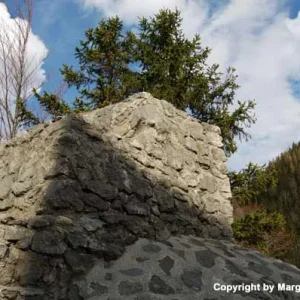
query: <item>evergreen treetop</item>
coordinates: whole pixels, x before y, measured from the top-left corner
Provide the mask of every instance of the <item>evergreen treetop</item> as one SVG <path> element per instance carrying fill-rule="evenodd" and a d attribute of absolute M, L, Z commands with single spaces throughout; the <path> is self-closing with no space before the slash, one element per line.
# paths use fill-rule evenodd
<path fill-rule="evenodd" d="M 69 86 L 75 86 L 79 94 L 70 106 L 74 112 L 86 111 L 121 101 L 134 93 L 144 91 L 150 92 L 154 97 L 166 100 L 175 105 L 178 109 L 187 110 L 197 119 L 220 127 L 223 139 L 224 149 L 228 156 L 237 150 L 235 137 L 246 140 L 251 136 L 244 130 L 256 121 L 253 112 L 255 105 L 254 101 L 237 101 L 235 110 L 230 110 L 235 102 L 235 92 L 239 87 L 236 82 L 235 68 L 228 68 L 224 77 L 217 64 L 210 66 L 206 63 L 211 49 L 201 47 L 199 34 L 190 40 L 185 37 L 181 29 L 182 19 L 178 10 L 172 11 L 164 9 L 149 19 L 139 18 L 138 34 L 131 31 L 124 32 L 123 23 L 118 17 L 113 17 L 106 20 L 101 20 L 98 27 L 88 29 L 85 33 L 85 40 L 80 42 L 80 46 L 75 48 L 75 55 L 78 60 L 79 67 L 76 71 L 73 66 L 63 65 L 61 72 Z M 37 99 L 47 108 L 47 101 L 54 102 L 51 94 L 45 94 Z M 61 108 L 58 104 L 59 114 Z M 65 106 L 64 111 L 69 111 Z"/>

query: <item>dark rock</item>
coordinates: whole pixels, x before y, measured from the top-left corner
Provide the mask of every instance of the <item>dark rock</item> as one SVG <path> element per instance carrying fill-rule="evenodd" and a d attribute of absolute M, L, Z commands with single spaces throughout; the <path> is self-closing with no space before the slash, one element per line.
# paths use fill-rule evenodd
<path fill-rule="evenodd" d="M 180 249 L 173 248 L 169 248 L 169 250 L 173 252 L 179 256 L 180 257 L 184 259 L 185 259 L 185 251 Z"/>
<path fill-rule="evenodd" d="M 165 295 L 172 294 L 175 292 L 173 288 L 164 282 L 159 276 L 155 275 L 153 275 L 148 285 L 150 291 L 155 294 L 160 294 Z"/>
<path fill-rule="evenodd" d="M 42 278 L 43 274 L 46 270 L 48 261 L 43 256 L 35 254 L 36 253 L 30 253 L 26 258 L 25 260 L 21 259 L 20 258 L 15 268 L 15 277 L 19 279 L 18 280 L 21 286 L 34 285 L 38 284 Z"/>
<path fill-rule="evenodd" d="M 131 269 L 121 270 L 120 269 L 120 273 L 124 274 L 124 275 L 133 277 L 138 276 L 140 276 L 144 274 L 144 271 L 142 269 L 138 268 L 129 268 Z"/>
<path fill-rule="evenodd" d="M 107 242 L 101 242 L 94 240 L 93 240 L 89 243 L 88 248 L 90 252 L 100 255 L 100 257 L 104 257 L 104 259 L 108 261 L 117 259 L 118 258 L 123 254 L 125 250 L 125 246 L 121 244 L 111 243 L 112 242 L 105 243 Z"/>
<path fill-rule="evenodd" d="M 82 253 L 71 250 L 68 250 L 64 255 L 65 259 L 67 263 L 73 271 L 77 272 L 81 272 L 85 273 L 93 267 L 95 261 L 95 257 L 94 256 L 90 254 Z"/>
<path fill-rule="evenodd" d="M 194 270 L 184 270 L 184 271 L 181 275 L 181 279 L 187 287 L 194 290 L 199 291 L 202 289 L 202 273 L 201 271 L 197 269 L 192 269 Z"/>
<path fill-rule="evenodd" d="M 29 226 L 33 228 L 45 228 L 51 226 L 53 222 L 52 218 L 47 216 L 37 216 L 29 221 Z"/>
<path fill-rule="evenodd" d="M 188 244 L 184 243 L 180 243 L 180 245 L 182 245 L 184 247 L 189 249 L 190 248 L 192 247 Z M 198 242 L 198 241 L 197 240 L 197 242 Z M 200 243 L 200 242 L 199 241 L 199 243 Z"/>
<path fill-rule="evenodd" d="M 135 197 L 131 197 L 126 204 L 123 205 L 125 209 L 129 215 L 136 215 L 147 216 L 150 214 L 150 210 L 149 206 L 145 203 L 138 201 Z"/>
<path fill-rule="evenodd" d="M 44 197 L 44 200 L 46 204 L 56 209 L 62 209 L 73 208 L 77 211 L 81 211 L 84 206 L 79 193 L 78 188 L 75 182 L 64 180 L 54 180 L 48 188 Z"/>
<path fill-rule="evenodd" d="M 111 204 L 111 208 L 118 211 L 122 211 L 123 210 L 122 203 L 120 200 L 116 200 Z"/>
<path fill-rule="evenodd" d="M 111 273 L 106 273 L 104 278 L 106 279 L 104 280 L 111 281 L 113 277 L 113 274 Z"/>
<path fill-rule="evenodd" d="M 121 223 L 123 225 L 131 232 L 135 235 L 139 237 L 143 237 L 154 238 L 155 236 L 155 231 L 151 225 L 143 218 L 139 216 L 130 216 L 124 215 L 122 220 Z"/>
<path fill-rule="evenodd" d="M 83 190 L 88 190 L 96 194 L 102 198 L 103 199 L 108 201 L 113 200 L 116 196 L 118 191 L 116 187 L 106 182 L 99 180 L 93 180 L 86 183 L 85 184 L 83 188 L 85 189 Z"/>
<path fill-rule="evenodd" d="M 125 216 L 119 212 L 115 211 L 107 211 L 109 212 L 105 212 L 99 215 L 99 218 L 105 222 L 109 224 L 116 224 L 124 220 Z"/>
<path fill-rule="evenodd" d="M 260 274 L 262 274 L 266 276 L 271 276 L 273 273 L 273 271 L 272 271 L 268 268 L 267 263 L 263 263 L 261 264 L 250 261 L 248 264 L 248 269 L 251 270 L 252 270 Z"/>
<path fill-rule="evenodd" d="M 164 272 L 168 275 L 170 275 L 170 272 L 174 265 L 174 261 L 171 257 L 167 256 L 166 255 L 163 259 L 159 260 L 159 265 Z"/>
<path fill-rule="evenodd" d="M 205 247 L 205 245 L 203 244 L 204 243 L 194 238 L 190 238 L 189 241 L 191 244 L 198 246 Z M 187 247 L 187 248 L 191 248 L 189 247 L 191 246 Z"/>
<path fill-rule="evenodd" d="M 77 230 L 67 234 L 66 238 L 68 243 L 72 248 L 76 248 L 81 247 L 85 248 L 88 246 L 89 240 L 88 236 L 85 232 Z"/>
<path fill-rule="evenodd" d="M 154 188 L 154 192 L 155 198 L 159 207 L 160 212 L 167 213 L 174 212 L 175 210 L 175 204 L 174 199 L 167 190 L 162 187 L 158 186 Z"/>
<path fill-rule="evenodd" d="M 77 285 L 73 284 L 68 291 L 68 300 L 83 300 L 83 296 L 82 298 L 79 291 L 79 287 Z"/>
<path fill-rule="evenodd" d="M 150 260 L 150 257 L 143 256 L 145 257 L 138 257 L 137 256 L 136 261 L 140 263 L 146 261 Z"/>
<path fill-rule="evenodd" d="M 281 270 L 281 271 L 285 271 L 293 273 L 300 276 L 300 269 L 299 269 L 295 267 L 282 262 L 274 262 L 274 266 L 275 266 Z"/>
<path fill-rule="evenodd" d="M 119 285 L 118 284 L 118 289 L 121 296 L 128 296 L 133 295 L 139 293 L 143 291 L 143 287 L 141 283 L 137 282 L 125 281 L 121 281 Z"/>
<path fill-rule="evenodd" d="M 65 243 L 64 242 L 64 235 L 56 230 L 44 230 L 39 232 L 38 233 L 37 231 L 33 237 L 31 248 L 34 251 L 40 253 L 54 255 L 58 255 L 62 254 L 66 251 L 67 247 Z"/>
<path fill-rule="evenodd" d="M 215 260 L 217 257 L 218 256 L 214 253 L 208 250 L 204 250 L 200 251 L 196 251 L 195 254 L 196 259 L 201 265 L 202 266 L 206 268 L 212 268 L 215 264 Z"/>
<path fill-rule="evenodd" d="M 162 250 L 161 247 L 158 246 L 154 244 L 149 243 L 149 244 L 142 246 L 142 250 L 150 254 L 154 254 L 160 252 Z"/>
<path fill-rule="evenodd" d="M 247 277 L 246 273 L 240 269 L 237 265 L 232 262 L 233 261 L 226 260 L 225 262 L 225 266 L 226 268 L 229 272 L 245 278 Z"/>
<path fill-rule="evenodd" d="M 177 210 L 178 210 L 179 214 L 179 216 L 183 218 L 189 222 L 193 224 L 197 224 L 198 220 L 199 210 L 195 207 L 190 204 L 189 203 L 176 200 L 175 202 Z"/>
<path fill-rule="evenodd" d="M 93 218 L 85 216 L 84 216 L 79 219 L 78 224 L 87 231 L 90 232 L 95 232 L 97 229 L 102 228 L 104 223 L 97 218 Z"/>
<path fill-rule="evenodd" d="M 110 206 L 109 203 L 101 199 L 98 195 L 90 193 L 83 193 L 82 196 L 82 201 L 87 205 L 97 209 L 97 210 L 102 211 L 108 211 Z"/>
<path fill-rule="evenodd" d="M 24 250 L 24 251 L 29 249 L 31 245 L 32 237 L 25 237 L 21 239 L 15 244 L 16 248 L 23 250 Z"/>
<path fill-rule="evenodd" d="M 88 293 L 88 297 L 102 296 L 103 295 L 108 293 L 108 289 L 107 286 L 102 285 L 96 282 L 92 282 L 90 285 L 91 292 Z"/>

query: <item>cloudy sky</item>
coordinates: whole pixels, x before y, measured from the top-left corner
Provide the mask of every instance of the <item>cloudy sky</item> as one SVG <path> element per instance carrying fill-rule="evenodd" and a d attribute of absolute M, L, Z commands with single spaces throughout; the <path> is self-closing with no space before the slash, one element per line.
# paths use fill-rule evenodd
<path fill-rule="evenodd" d="M 202 45 L 210 47 L 212 51 L 209 61 L 213 63 L 219 63 L 222 71 L 229 66 L 235 67 L 239 76 L 238 81 L 240 88 L 235 99 L 244 100 L 255 99 L 257 104 L 256 109 L 257 122 L 248 130 L 252 137 L 251 141 L 239 143 L 239 151 L 228 160 L 229 169 L 240 170 L 250 161 L 260 164 L 265 163 L 274 158 L 287 148 L 293 143 L 300 141 L 300 13 L 300 0 L 154 0 L 150 1 L 128 0 L 34 0 L 34 16 L 30 46 L 29 56 L 36 57 L 35 51 L 44 51 L 48 49 L 48 56 L 45 60 L 40 71 L 38 81 L 47 76 L 47 81 L 42 88 L 48 91 L 55 90 L 62 79 L 59 73 L 59 69 L 63 63 L 77 65 L 74 56 L 74 48 L 78 45 L 78 41 L 84 37 L 84 30 L 90 27 L 95 27 L 101 18 L 118 15 L 122 18 L 126 26 L 130 27 L 137 24 L 137 16 L 150 16 L 158 12 L 162 8 L 179 8 L 184 19 L 183 28 L 186 35 L 191 38 L 195 33 L 200 33 L 202 40 Z M 13 5 L 16 0 L 9 0 L 9 6 L 12 16 L 6 14 L 4 6 L 0 6 L 0 17 L 13 18 Z M 71 89 L 66 93 L 66 98 L 70 99 L 75 96 L 75 91 Z"/>

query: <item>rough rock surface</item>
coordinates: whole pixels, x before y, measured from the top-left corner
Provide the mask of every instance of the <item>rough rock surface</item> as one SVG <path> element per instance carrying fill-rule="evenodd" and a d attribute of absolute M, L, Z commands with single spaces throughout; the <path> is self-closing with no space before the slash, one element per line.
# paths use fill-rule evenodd
<path fill-rule="evenodd" d="M 189 236 L 172 237 L 166 242 L 157 242 L 144 239 L 140 239 L 132 246 L 128 247 L 125 254 L 117 260 L 109 263 L 97 262 L 86 276 L 73 282 L 69 292 L 72 296 L 71 299 L 110 299 L 119 300 L 123 299 L 134 300 L 175 300 L 224 299 L 240 300 L 261 299 L 300 299 L 300 293 L 288 290 L 287 286 L 299 285 L 300 270 L 292 266 L 285 264 L 278 260 L 266 258 L 258 252 L 239 247 L 228 241 L 206 239 Z M 228 292 L 219 290 L 221 286 L 240 286 L 239 290 Z M 275 287 L 272 291 L 263 291 L 263 284 Z M 257 290 L 253 289 L 249 292 L 246 287 L 255 284 Z M 282 290 L 278 283 L 286 283 L 286 288 Z"/>
<path fill-rule="evenodd" d="M 243 278 L 242 271 L 247 265 L 250 270 L 246 275 L 247 280 L 267 278 L 273 282 L 281 279 L 276 275 L 276 268 L 264 267 L 270 261 L 262 257 L 263 262 L 257 265 L 255 259 L 244 256 L 233 247 L 231 230 L 232 208 L 229 199 L 231 195 L 219 128 L 195 120 L 165 101 L 155 99 L 147 93 L 140 93 L 123 102 L 88 113 L 64 118 L 56 122 L 39 126 L 30 132 L 0 146 L 0 299 L 107 299 L 191 299 L 208 294 L 214 280 L 229 282 Z M 285 277 L 293 282 L 296 272 L 290 265 L 282 264 L 286 270 Z M 203 238 L 200 244 L 186 240 L 189 235 Z M 112 264 L 114 272 L 102 272 Z M 217 293 L 212 299 L 223 299 L 222 293 Z M 180 247 L 174 236 L 181 235 Z M 253 272 L 262 275 L 252 276 Z"/>

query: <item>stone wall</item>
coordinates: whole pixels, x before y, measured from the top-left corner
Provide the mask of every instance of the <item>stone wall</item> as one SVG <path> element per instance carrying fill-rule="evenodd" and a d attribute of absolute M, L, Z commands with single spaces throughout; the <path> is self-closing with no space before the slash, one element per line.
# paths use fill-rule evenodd
<path fill-rule="evenodd" d="M 140 93 L 123 102 L 88 113 L 64 118 L 58 121 L 39 126 L 6 144 L 0 144 L 0 281 L 1 299 L 77 299 L 70 295 L 70 285 L 92 268 L 96 260 L 110 261 L 121 257 L 127 247 L 142 237 L 165 242 L 172 235 L 191 235 L 217 239 L 231 239 L 232 208 L 229 199 L 231 195 L 219 128 L 199 122 L 164 101 L 155 99 L 147 93 Z"/>

